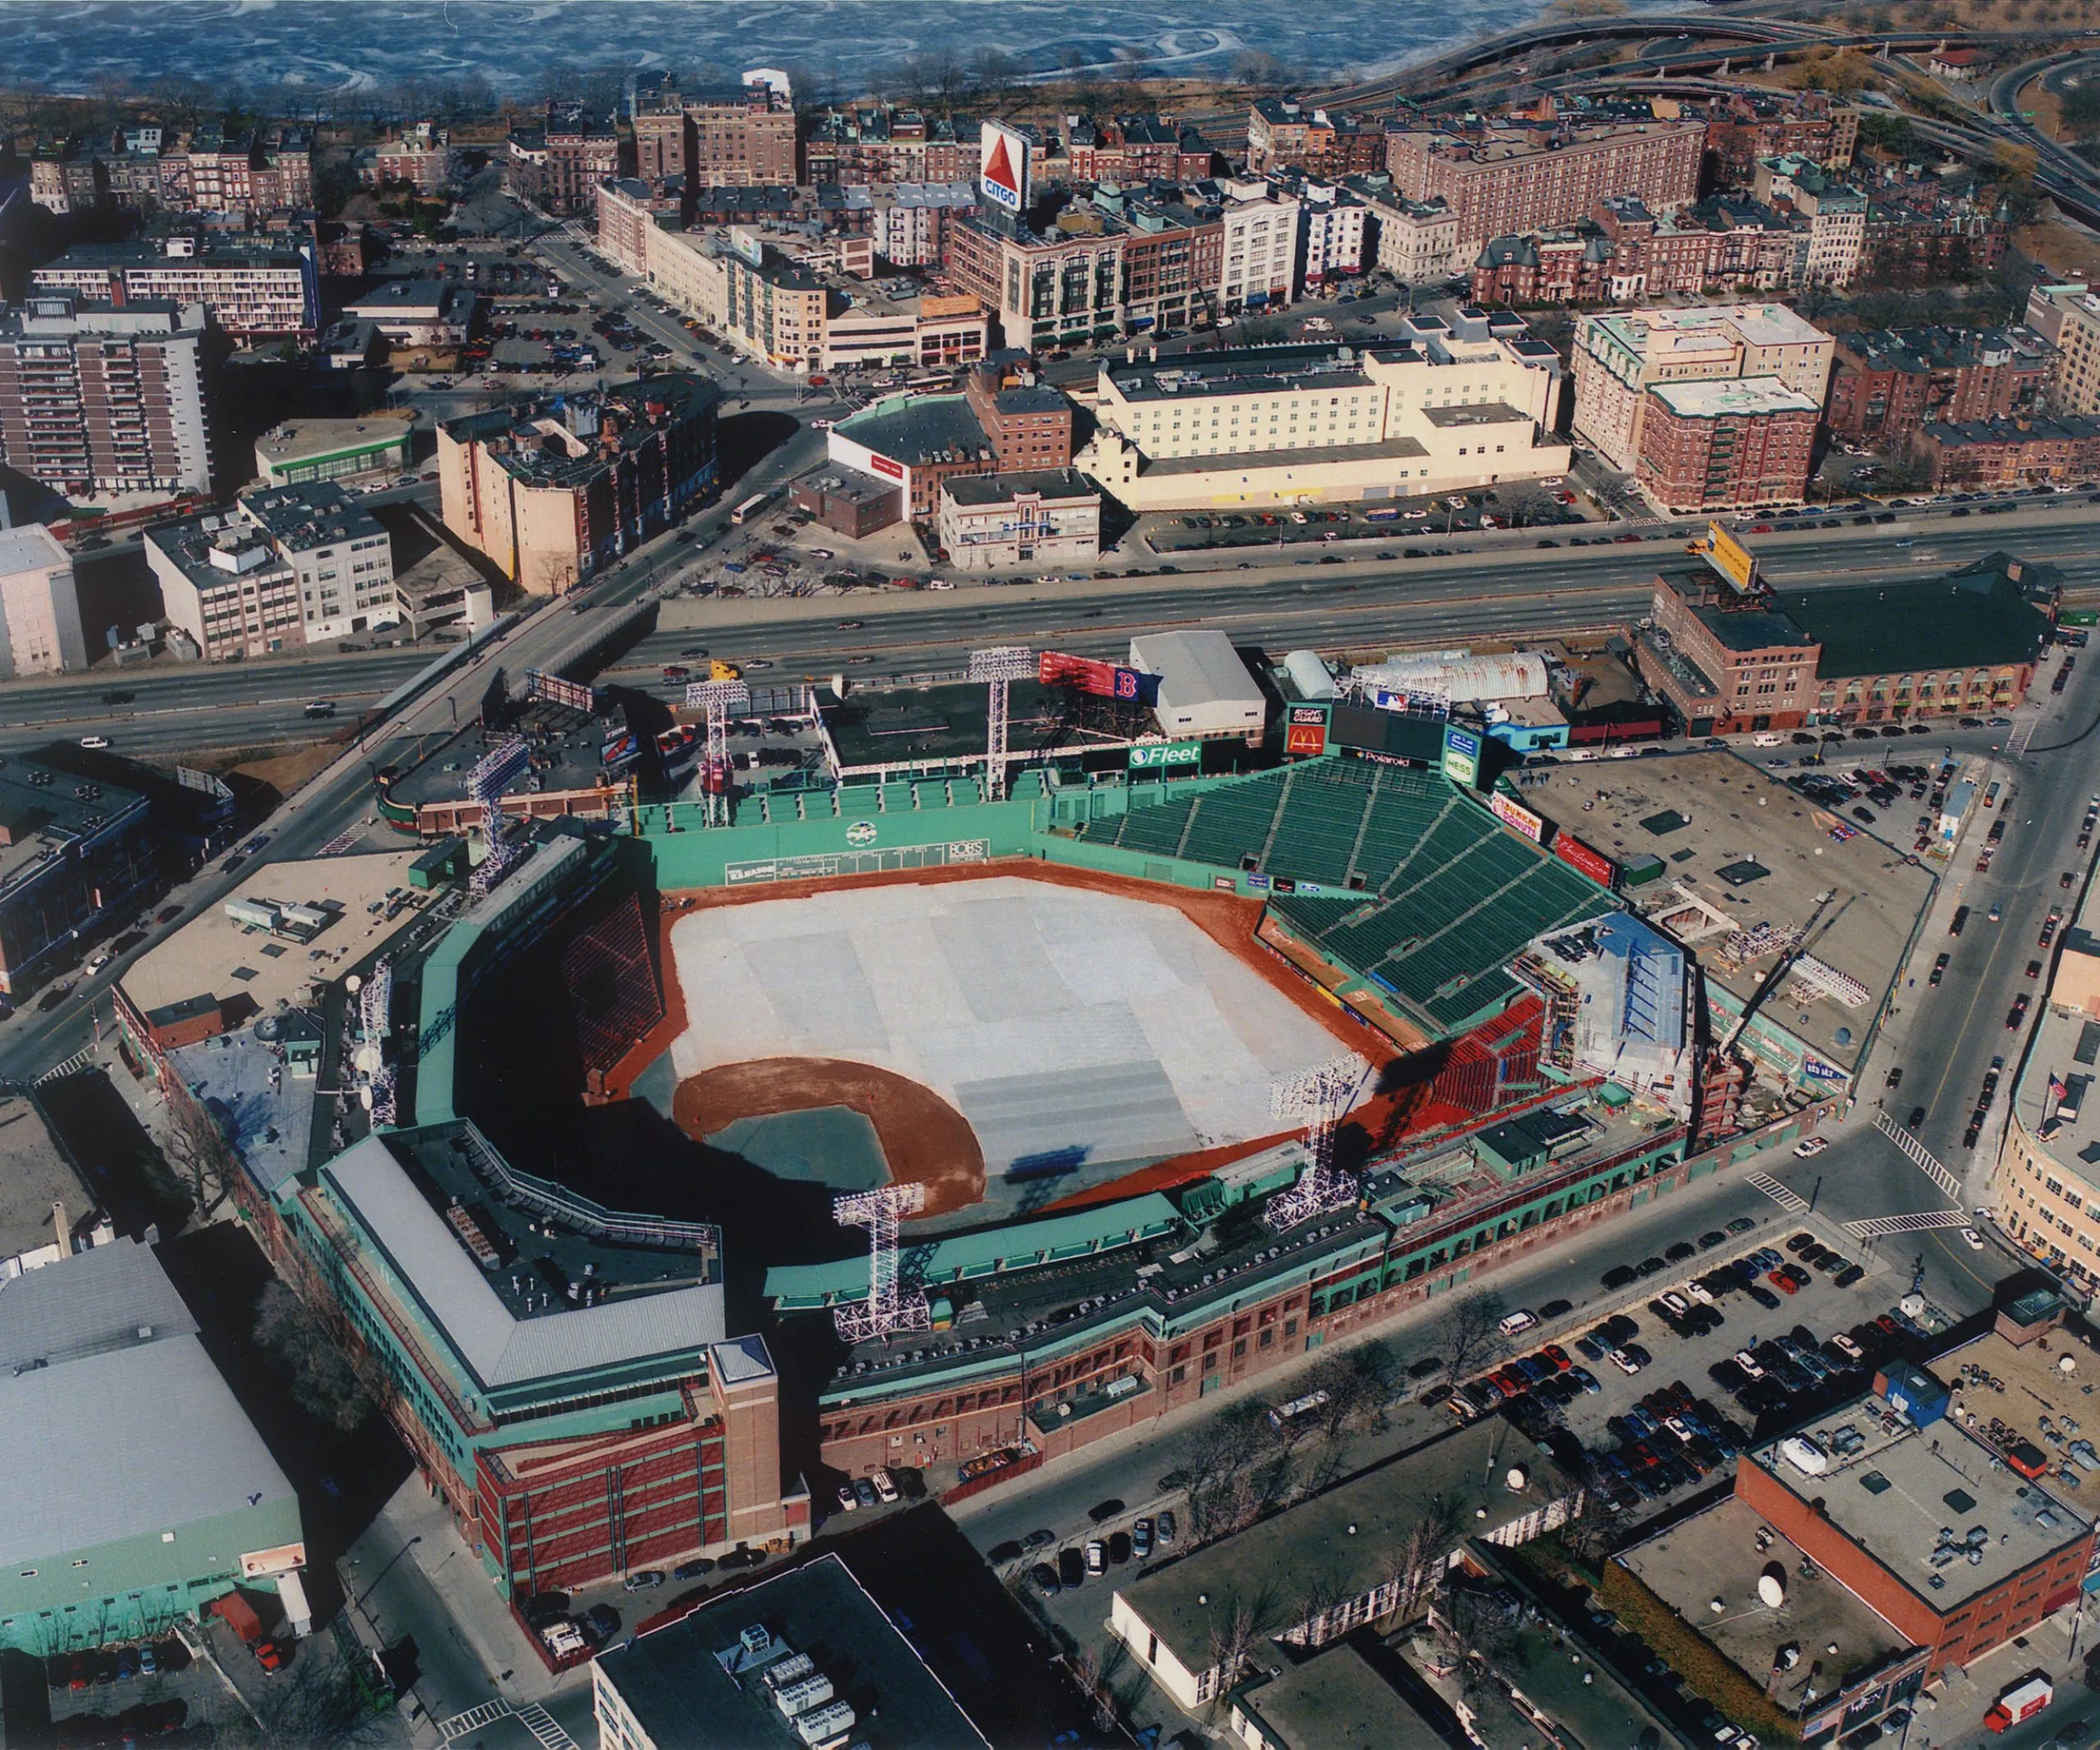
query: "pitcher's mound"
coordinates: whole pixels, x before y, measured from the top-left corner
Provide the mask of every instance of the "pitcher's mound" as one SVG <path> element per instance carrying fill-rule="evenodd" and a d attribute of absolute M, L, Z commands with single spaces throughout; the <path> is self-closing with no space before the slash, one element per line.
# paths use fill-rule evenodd
<path fill-rule="evenodd" d="M 985 1158 L 975 1132 L 959 1111 L 922 1084 L 869 1064 L 829 1058 L 777 1058 L 719 1065 L 679 1081 L 673 1099 L 673 1118 L 682 1131 L 697 1141 L 719 1135 L 742 1121 L 790 1113 L 845 1107 L 864 1115 L 874 1126 L 892 1182 L 917 1182 L 925 1187 L 924 1217 L 951 1213 L 981 1202 L 985 1190 Z"/>

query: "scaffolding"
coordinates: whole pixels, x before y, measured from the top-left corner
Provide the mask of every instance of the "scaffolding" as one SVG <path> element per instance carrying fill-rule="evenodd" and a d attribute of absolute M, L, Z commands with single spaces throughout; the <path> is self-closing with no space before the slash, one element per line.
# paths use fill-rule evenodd
<path fill-rule="evenodd" d="M 1817 998 L 1828 998 L 1849 1008 L 1859 1008 L 1869 1002 L 1871 994 L 1864 983 L 1810 955 L 1804 953 L 1796 958 L 1791 969 L 1791 977 Z"/>
<path fill-rule="evenodd" d="M 395 1068 L 386 1058 L 386 1042 L 390 1026 L 392 988 L 391 962 L 383 957 L 372 966 L 358 990 L 359 1044 L 354 1061 L 361 1094 L 374 1127 L 393 1125 L 396 1117 Z"/>
<path fill-rule="evenodd" d="M 480 807 L 485 854 L 470 876 L 469 890 L 477 898 L 491 891 L 519 854 L 518 848 L 507 842 L 502 834 L 504 794 L 509 785 L 530 767 L 531 751 L 527 742 L 517 735 L 506 735 L 477 762 L 468 784 L 470 797 Z"/>
<path fill-rule="evenodd" d="M 971 651 L 967 679 L 988 685 L 986 799 L 998 800 L 1005 795 L 1011 682 L 1035 674 L 1039 665 L 1032 650 L 1026 647 L 992 647 Z"/>
<path fill-rule="evenodd" d="M 1340 1124 L 1355 1102 L 1370 1066 L 1362 1056 L 1350 1052 L 1311 1067 L 1279 1077 L 1271 1085 L 1271 1111 L 1277 1118 L 1303 1120 L 1308 1163 L 1294 1188 L 1270 1199 L 1265 1218 L 1271 1229 L 1279 1232 L 1356 1201 L 1359 1190 L 1357 1176 L 1337 1169 L 1334 1163 L 1334 1142 Z"/>
<path fill-rule="evenodd" d="M 923 1206 L 924 1187 L 916 1183 L 896 1183 L 865 1192 L 839 1196 L 834 1199 L 834 1218 L 840 1225 L 867 1227 L 870 1237 L 869 1296 L 865 1301 L 840 1305 L 833 1309 L 835 1327 L 841 1339 L 850 1344 L 884 1340 L 894 1333 L 930 1329 L 930 1309 L 923 1288 L 900 1286 L 898 1251 L 900 1219 Z"/>

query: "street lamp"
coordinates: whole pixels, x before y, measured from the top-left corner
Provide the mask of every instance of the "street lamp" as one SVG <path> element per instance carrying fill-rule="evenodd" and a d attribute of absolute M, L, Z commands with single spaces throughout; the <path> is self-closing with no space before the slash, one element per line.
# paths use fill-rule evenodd
<path fill-rule="evenodd" d="M 409 1551 L 422 1541 L 420 1533 L 411 1537 L 354 1601 L 359 1607 L 363 1607 L 377 1586 L 391 1570 Z"/>

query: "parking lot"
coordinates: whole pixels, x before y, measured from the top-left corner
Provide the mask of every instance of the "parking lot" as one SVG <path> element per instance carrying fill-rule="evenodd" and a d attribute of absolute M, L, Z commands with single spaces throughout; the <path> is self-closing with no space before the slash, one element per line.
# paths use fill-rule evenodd
<path fill-rule="evenodd" d="M 1811 1217 L 1784 1229 L 1751 1250 L 1742 1237 L 1720 1228 L 1605 1274 L 1605 1286 L 1628 1291 L 1618 1308 L 1569 1323 L 1550 1304 L 1539 1323 L 1514 1338 L 1533 1346 L 1442 1394 L 1447 1413 L 1463 1420 L 1502 1412 L 1591 1483 L 1602 1510 L 1629 1519 L 1709 1479 L 1757 1435 L 1802 1422 L 1870 1388 L 1874 1368 L 1922 1332 L 1891 1305 L 1902 1286 L 1824 1223 Z"/>
<path fill-rule="evenodd" d="M 1152 516 L 1144 519 L 1144 543 L 1157 555 L 1367 540 L 1424 539 L 1502 528 L 1542 528 L 1582 524 L 1586 519 L 1575 504 L 1577 495 L 1557 480 L 1392 501 L 1390 505 Z"/>

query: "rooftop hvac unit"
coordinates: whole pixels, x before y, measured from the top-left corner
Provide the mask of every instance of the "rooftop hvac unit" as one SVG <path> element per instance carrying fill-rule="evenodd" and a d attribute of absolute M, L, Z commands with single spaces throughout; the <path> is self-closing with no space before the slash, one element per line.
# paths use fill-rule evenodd
<path fill-rule="evenodd" d="M 273 930 L 278 921 L 279 913 L 276 906 L 265 902 L 240 898 L 226 901 L 223 909 L 226 915 L 244 925 Z"/>
<path fill-rule="evenodd" d="M 829 1750 L 829 1747 L 843 1743 L 854 1726 L 856 1716 L 851 1706 L 842 1701 L 836 1701 L 796 1718 L 792 1723 L 798 1737 L 812 1750 Z"/>
<path fill-rule="evenodd" d="M 764 1680 L 770 1689 L 779 1691 L 813 1675 L 816 1669 L 814 1661 L 806 1653 L 794 1653 L 785 1657 L 767 1668 L 764 1674 Z"/>
<path fill-rule="evenodd" d="M 326 926 L 329 921 L 329 913 L 316 907 L 299 903 L 288 903 L 281 907 L 280 915 L 285 921 L 317 930 Z"/>
<path fill-rule="evenodd" d="M 835 1693 L 831 1679 L 819 1673 L 800 1679 L 777 1689 L 774 1697 L 776 1707 L 787 1717 L 792 1720 L 820 1708 L 833 1701 Z"/>

